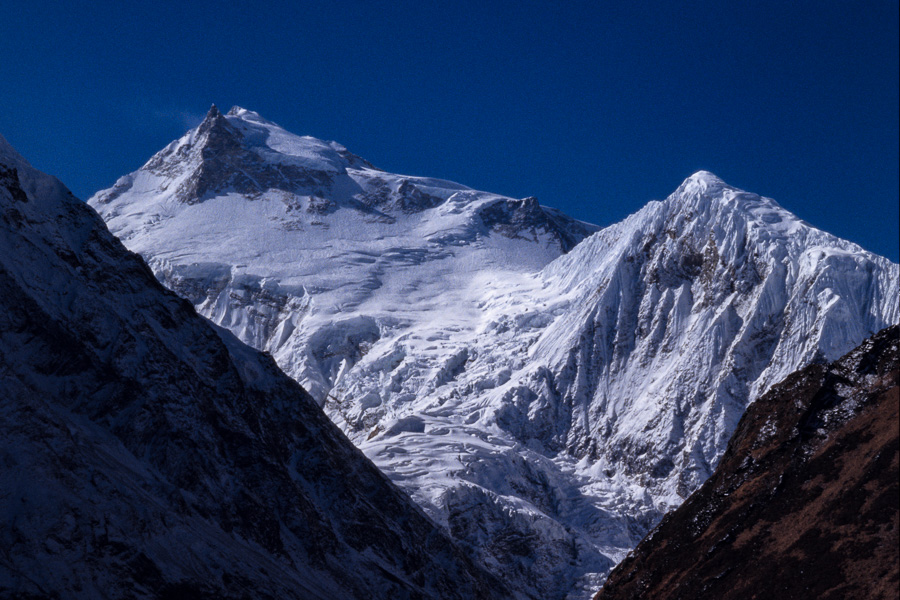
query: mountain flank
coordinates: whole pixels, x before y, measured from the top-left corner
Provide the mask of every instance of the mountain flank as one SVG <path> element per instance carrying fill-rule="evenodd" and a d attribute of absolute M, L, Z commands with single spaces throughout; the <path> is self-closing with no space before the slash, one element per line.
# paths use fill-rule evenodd
<path fill-rule="evenodd" d="M 663 520 L 611 574 L 595 600 L 652 598 L 661 600 L 690 599 L 744 600 L 757 599 L 888 600 L 896 598 L 900 584 L 900 504 L 898 460 L 900 327 L 886 328 L 835 363 L 812 365 L 790 376 L 750 406 L 736 430 L 715 473 L 699 490 Z"/>
<path fill-rule="evenodd" d="M 145 599 L 382 599 L 507 598 L 507 589 L 457 547 L 338 430 L 301 386 L 283 374 L 269 357 L 240 343 L 232 334 L 197 315 L 190 303 L 162 287 L 144 262 L 109 233 L 100 217 L 55 179 L 35 170 L 0 136 L 0 592 L 0 598 Z"/>

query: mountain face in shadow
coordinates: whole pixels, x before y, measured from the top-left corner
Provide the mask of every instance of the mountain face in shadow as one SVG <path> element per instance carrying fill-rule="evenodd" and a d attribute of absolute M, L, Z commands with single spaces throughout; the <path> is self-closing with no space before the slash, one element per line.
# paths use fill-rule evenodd
<path fill-rule="evenodd" d="M 447 598 L 508 597 L 504 587 L 465 555 L 352 445 L 298 384 L 282 373 L 270 357 L 243 345 L 231 334 L 197 315 L 190 303 L 163 288 L 143 261 L 109 233 L 100 217 L 54 178 L 39 173 L 0 137 L 0 523 L 0 598 Z"/>

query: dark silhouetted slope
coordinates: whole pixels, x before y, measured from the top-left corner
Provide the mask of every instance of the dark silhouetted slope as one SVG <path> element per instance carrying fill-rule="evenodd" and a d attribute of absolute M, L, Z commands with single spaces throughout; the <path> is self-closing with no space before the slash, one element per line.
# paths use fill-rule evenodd
<path fill-rule="evenodd" d="M 198 316 L 189 302 L 164 289 L 139 257 L 127 251 L 107 230 L 99 216 L 51 177 L 38 173 L 0 137 L 0 598 L 451 598 L 506 597 L 503 587 L 461 552 L 345 438 L 299 385 L 278 370 L 271 358 L 241 344 L 230 334 Z"/>

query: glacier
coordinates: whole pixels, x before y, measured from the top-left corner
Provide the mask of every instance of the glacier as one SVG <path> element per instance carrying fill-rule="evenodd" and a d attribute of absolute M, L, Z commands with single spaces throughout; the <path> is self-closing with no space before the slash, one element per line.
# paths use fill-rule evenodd
<path fill-rule="evenodd" d="M 88 200 L 127 247 L 143 256 L 161 282 L 246 343 L 271 354 L 281 368 L 306 388 L 352 441 L 458 542 L 527 597 L 581 599 L 598 590 L 606 575 L 668 510 L 677 506 L 711 474 L 745 408 L 784 376 L 810 363 L 833 360 L 885 326 L 898 322 L 898 265 L 810 226 L 771 200 L 734 188 L 707 171 L 690 176 L 665 200 L 652 202 L 620 223 L 601 229 L 540 205 L 535 198 L 513 199 L 436 179 L 385 173 L 337 143 L 293 135 L 254 112 L 236 107 L 224 115 L 213 106 L 203 123 L 156 154 L 144 166 Z"/>

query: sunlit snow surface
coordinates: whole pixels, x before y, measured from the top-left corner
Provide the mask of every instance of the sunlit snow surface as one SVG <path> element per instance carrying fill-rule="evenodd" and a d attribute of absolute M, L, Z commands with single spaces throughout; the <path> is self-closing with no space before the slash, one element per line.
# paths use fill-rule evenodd
<path fill-rule="evenodd" d="M 898 322 L 898 266 L 813 228 L 769 200 L 729 187 L 709 172 L 696 173 L 667 198 L 563 251 L 595 229 L 528 200 L 512 200 L 449 182 L 383 173 L 336 144 L 293 135 L 243 108 L 225 116 L 212 112 L 205 122 L 90 202 L 130 249 L 143 255 L 163 282 L 193 302 L 200 312 L 276 358 L 280 366 L 325 404 L 326 411 L 381 469 L 497 572 L 535 598 L 586 598 L 667 509 L 677 505 L 711 473 L 746 405 L 787 374 L 815 360 L 833 360 L 885 325 Z"/>

